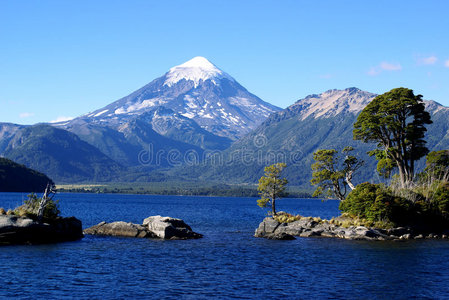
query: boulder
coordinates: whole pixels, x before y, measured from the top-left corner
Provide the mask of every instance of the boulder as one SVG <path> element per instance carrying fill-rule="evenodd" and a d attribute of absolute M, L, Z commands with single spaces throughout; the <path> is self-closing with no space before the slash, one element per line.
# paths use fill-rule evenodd
<path fill-rule="evenodd" d="M 269 233 L 265 235 L 265 238 L 273 240 L 295 240 L 295 237 L 292 235 L 282 232 L 280 233 Z"/>
<path fill-rule="evenodd" d="M 162 239 L 190 239 L 201 238 L 203 235 L 193 232 L 190 226 L 186 224 L 183 220 L 169 217 L 163 217 L 158 215 L 146 218 L 143 222 L 143 226 L 147 227 L 148 230 L 158 237 Z"/>
<path fill-rule="evenodd" d="M 113 236 L 130 237 L 138 237 L 142 238 L 151 237 L 155 236 L 144 227 L 144 226 L 131 223 L 127 223 L 122 221 L 117 221 L 119 222 L 114 222 L 110 223 L 102 222 L 98 224 L 84 230 L 84 234 L 99 235 Z"/>
<path fill-rule="evenodd" d="M 326 220 L 322 220 L 318 218 L 304 217 L 299 220 L 289 223 L 280 223 L 270 217 L 266 217 L 259 225 L 254 234 L 255 237 L 262 237 L 270 239 L 273 239 L 274 236 L 278 236 L 282 234 L 304 237 L 336 237 L 351 240 L 387 240 L 392 238 L 380 230 L 369 228 L 362 226 L 353 227 L 346 228 L 338 226 Z"/>
<path fill-rule="evenodd" d="M 190 226 L 186 224 L 183 220 L 169 217 L 152 216 L 145 219 L 142 225 L 120 221 L 110 223 L 102 222 L 84 230 L 84 234 L 115 236 L 126 237 L 149 238 L 172 239 L 191 239 L 202 238 L 201 234 L 193 232 Z"/>
<path fill-rule="evenodd" d="M 25 244 L 34 244 L 53 243 L 77 240 L 83 238 L 82 226 L 81 221 L 73 217 L 67 218 L 59 218 L 42 222 L 37 221 L 28 217 L 21 217 L 13 215 L 0 215 L 0 245 Z"/>
<path fill-rule="evenodd" d="M 280 223 L 270 217 L 266 217 L 259 225 L 260 226 L 256 229 L 255 234 L 256 237 L 264 237 L 268 234 L 274 233 L 277 228 L 279 227 Z"/>

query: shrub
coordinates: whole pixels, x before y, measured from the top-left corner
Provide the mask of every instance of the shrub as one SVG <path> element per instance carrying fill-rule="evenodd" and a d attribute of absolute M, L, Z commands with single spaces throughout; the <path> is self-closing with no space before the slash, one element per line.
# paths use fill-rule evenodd
<path fill-rule="evenodd" d="M 35 193 L 28 195 L 28 200 L 25 200 L 24 204 L 18 207 L 14 210 L 14 214 L 21 216 L 36 217 L 38 212 L 39 206 L 42 199 L 37 197 Z M 53 219 L 57 218 L 60 214 L 59 205 L 58 201 L 49 200 L 46 205 L 44 209 L 43 218 L 46 219 Z"/>
<path fill-rule="evenodd" d="M 436 209 L 439 214 L 445 219 L 449 219 L 449 183 L 446 183 L 437 188 L 433 196 L 432 206 Z"/>
<path fill-rule="evenodd" d="M 410 217 L 412 203 L 401 197 L 393 196 L 383 185 L 367 183 L 362 183 L 355 188 L 348 196 L 346 199 L 341 202 L 339 207 L 342 212 L 347 213 L 351 216 L 367 220 L 371 223 L 375 223 L 377 222 L 399 224 L 406 223 Z"/>
<path fill-rule="evenodd" d="M 272 217 L 278 222 L 281 223 L 290 223 L 301 219 L 301 216 L 299 215 L 295 215 L 297 216 L 284 212 L 280 212 L 276 215 Z"/>

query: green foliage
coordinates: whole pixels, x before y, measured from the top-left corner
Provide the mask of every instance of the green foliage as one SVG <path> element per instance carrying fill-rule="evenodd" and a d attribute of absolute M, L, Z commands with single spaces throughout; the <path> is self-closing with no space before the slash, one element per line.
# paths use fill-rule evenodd
<path fill-rule="evenodd" d="M 434 178 L 441 179 L 448 181 L 449 179 L 449 150 L 441 150 L 439 151 L 433 151 L 429 153 L 426 157 L 426 167 L 424 171 L 427 176 L 433 176 Z"/>
<path fill-rule="evenodd" d="M 277 198 L 284 196 L 285 189 L 288 182 L 286 178 L 281 178 L 281 174 L 282 170 L 286 167 L 286 163 L 277 163 L 272 165 L 265 167 L 265 176 L 262 176 L 259 180 L 258 190 L 261 197 L 257 202 L 258 206 L 263 207 L 270 205 L 272 209 L 272 215 L 275 216 L 276 214 L 276 209 L 275 202 Z"/>
<path fill-rule="evenodd" d="M 444 219 L 449 220 L 449 183 L 446 182 L 446 183 L 442 185 L 436 190 L 434 195 L 433 196 L 433 200 L 432 204 L 435 208 L 436 210 Z"/>
<path fill-rule="evenodd" d="M 340 203 L 340 210 L 353 218 L 357 218 L 366 221 L 370 224 L 390 224 L 390 226 L 418 225 L 436 228 L 447 228 L 449 224 L 449 183 L 440 184 L 433 193 L 426 191 L 427 197 L 420 193 L 421 189 L 402 189 L 400 190 L 395 187 L 386 187 L 379 184 L 363 183 L 350 193 L 345 200 Z"/>
<path fill-rule="evenodd" d="M 24 204 L 14 209 L 14 214 L 20 216 L 36 217 L 39 207 L 40 203 L 42 199 L 38 197 L 33 193 L 27 196 L 29 200 L 25 200 Z M 44 209 L 43 219 L 50 220 L 57 218 L 60 214 L 59 205 L 59 201 L 49 200 L 48 201 Z"/>
<path fill-rule="evenodd" d="M 393 171 L 397 166 L 396 165 L 394 161 L 387 155 L 387 151 L 385 150 L 376 149 L 371 151 L 367 153 L 371 156 L 375 156 L 378 162 L 376 168 L 379 175 L 384 178 L 390 178 Z"/>
<path fill-rule="evenodd" d="M 295 215 L 297 216 L 284 212 L 280 212 L 276 215 L 272 217 L 278 222 L 281 223 L 290 223 L 301 219 L 301 216 L 299 215 Z"/>
<path fill-rule="evenodd" d="M 313 155 L 315 162 L 311 167 L 313 171 L 312 176 L 311 185 L 318 185 L 313 195 L 315 197 L 323 195 L 327 197 L 334 196 L 343 201 L 347 191 L 347 184 L 352 185 L 351 181 L 354 172 L 362 166 L 363 162 L 358 160 L 355 156 L 349 155 L 349 152 L 353 151 L 353 147 L 346 147 L 342 150 L 343 158 L 339 155 L 337 150 L 331 149 L 332 150 L 324 149 L 316 151 Z"/>
<path fill-rule="evenodd" d="M 365 142 L 377 142 L 378 149 L 384 151 L 385 157 L 394 162 L 398 168 L 401 180 L 404 186 L 413 180 L 414 176 L 415 162 L 428 153 L 424 137 L 426 130 L 425 125 L 432 123 L 429 113 L 425 111 L 425 107 L 421 95 L 414 95 L 412 90 L 404 88 L 397 88 L 378 96 L 367 105 L 359 115 L 354 125 L 353 138 Z M 387 175 L 391 169 L 391 161 L 384 161 L 378 169 L 385 170 L 384 174 Z"/>
<path fill-rule="evenodd" d="M 411 203 L 402 198 L 391 195 L 387 189 L 383 185 L 367 183 L 362 183 L 355 188 L 347 197 L 344 201 L 341 202 L 339 207 L 342 212 L 347 213 L 351 216 L 367 220 L 373 223 L 380 222 L 395 224 L 400 224 L 405 222 L 404 217 L 408 217 L 411 209 Z"/>

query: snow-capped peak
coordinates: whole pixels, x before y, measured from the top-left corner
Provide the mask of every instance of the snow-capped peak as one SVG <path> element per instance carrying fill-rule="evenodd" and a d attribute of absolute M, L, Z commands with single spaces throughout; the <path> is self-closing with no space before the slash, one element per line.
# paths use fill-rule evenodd
<path fill-rule="evenodd" d="M 199 85 L 200 81 L 212 80 L 216 85 L 216 81 L 214 79 L 226 78 L 230 80 L 234 80 L 231 76 L 226 73 L 222 71 L 204 57 L 198 56 L 180 65 L 173 67 L 169 71 L 166 75 L 166 79 L 163 85 L 171 86 L 183 79 L 193 81 L 196 88 Z"/>

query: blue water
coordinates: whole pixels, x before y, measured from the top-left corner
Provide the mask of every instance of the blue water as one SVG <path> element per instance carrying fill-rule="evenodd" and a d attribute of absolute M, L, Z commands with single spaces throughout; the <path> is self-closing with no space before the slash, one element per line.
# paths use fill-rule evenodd
<path fill-rule="evenodd" d="M 293 241 L 272 241 L 252 237 L 254 231 L 266 212 L 256 206 L 256 198 L 241 198 L 84 194 L 59 194 L 61 210 L 65 216 L 73 215 L 81 219 L 85 228 L 103 221 L 120 220 L 141 223 L 144 218 L 157 214 L 182 218 L 197 232 L 204 234 L 204 238 L 199 240 L 167 241 L 141 239 L 86 236 L 83 240 L 52 245 L 0 247 L 0 298 L 55 299 L 71 298 L 84 299 L 162 298 L 173 299 L 237 298 L 242 299 L 313 299 L 322 298 L 369 299 L 449 298 L 449 240 L 435 240 L 396 242 L 369 242 L 319 238 L 298 238 Z M 301 199 L 283 199 L 278 202 L 278 209 L 307 216 L 311 215 L 326 218 L 338 215 L 338 202 Z M 16 193 L 0 193 L 0 207 L 12 208 L 20 204 L 25 195 Z"/>

